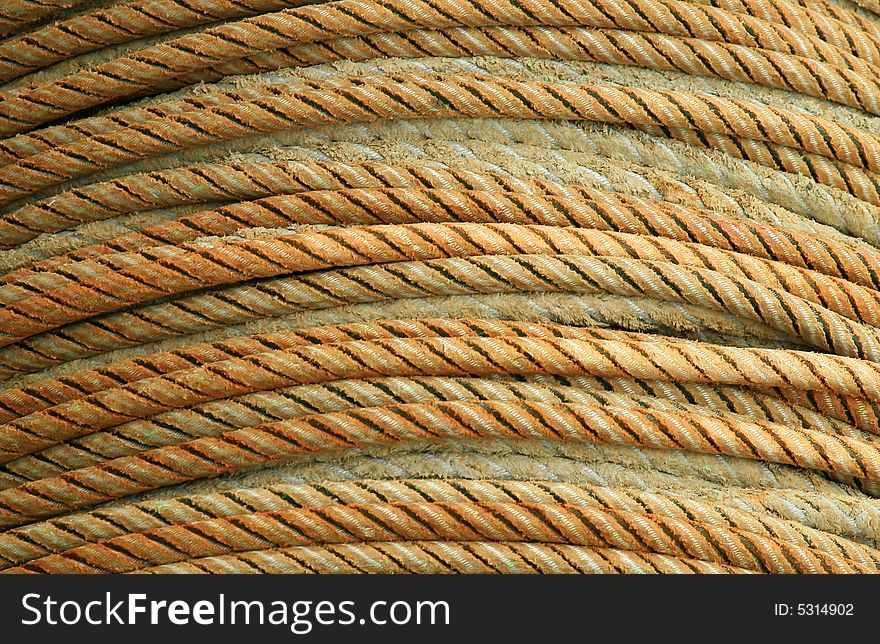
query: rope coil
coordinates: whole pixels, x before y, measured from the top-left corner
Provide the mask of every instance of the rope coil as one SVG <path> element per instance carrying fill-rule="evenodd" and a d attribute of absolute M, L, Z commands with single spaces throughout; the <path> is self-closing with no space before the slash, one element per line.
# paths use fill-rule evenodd
<path fill-rule="evenodd" d="M 0 10 L 0 569 L 8 573 L 876 573 L 880 565 L 880 115 L 880 6 L 873 0 L 672 0 L 380 3 L 373 0 L 109 0 L 8 0 Z"/>

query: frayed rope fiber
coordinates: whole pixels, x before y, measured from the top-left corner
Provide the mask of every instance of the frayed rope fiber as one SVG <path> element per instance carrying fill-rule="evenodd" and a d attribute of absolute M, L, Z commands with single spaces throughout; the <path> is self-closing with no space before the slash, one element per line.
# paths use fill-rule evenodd
<path fill-rule="evenodd" d="M 880 572 L 880 8 L 874 0 L 460 0 L 243 0 L 7 0 L 0 9 L 0 572 L 14 573 L 864 573 Z"/>

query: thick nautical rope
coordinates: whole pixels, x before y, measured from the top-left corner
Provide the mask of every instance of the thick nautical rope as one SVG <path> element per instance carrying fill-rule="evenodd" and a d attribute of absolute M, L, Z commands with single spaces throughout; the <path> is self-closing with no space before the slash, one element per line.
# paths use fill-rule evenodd
<path fill-rule="evenodd" d="M 221 517 L 147 528 L 33 560 L 23 568 L 44 571 L 100 571 L 128 572 L 150 566 L 229 553 L 230 548 L 243 551 L 320 543 L 351 543 L 368 534 L 371 540 L 418 541 L 437 538 L 449 540 L 535 541 L 658 553 L 766 572 L 862 571 L 876 564 L 873 550 L 790 523 L 785 528 L 779 520 L 655 494 L 548 483 L 438 481 L 396 481 L 328 484 L 317 489 L 304 486 L 278 486 L 248 494 L 245 511 Z M 785 540 L 774 535 L 787 531 Z"/>
<path fill-rule="evenodd" d="M 880 6 L 873 0 L 530 0 L 524 1 L 226 0 L 8 0 L 0 15 L 0 571 L 37 573 L 398 572 L 543 573 L 866 573 L 880 570 L 880 126 Z"/>
<path fill-rule="evenodd" d="M 158 574 L 181 573 L 197 574 L 268 573 L 364 573 L 379 574 L 383 573 L 548 574 L 555 573 L 622 574 L 704 574 L 749 573 L 744 569 L 653 553 L 643 553 L 558 544 L 511 542 L 474 542 L 412 541 L 405 542 L 346 544 L 281 548 L 190 560 L 176 564 L 166 564 L 135 572 Z"/>
<path fill-rule="evenodd" d="M 823 61 L 832 59 L 839 50 L 818 41 L 817 46 L 809 46 L 810 37 L 740 13 L 674 0 L 642 0 L 625 11 L 615 3 L 602 0 L 588 4 L 533 0 L 528 7 L 509 3 L 464 3 L 451 6 L 419 0 L 397 8 L 362 0 L 341 0 L 325 4 L 293 8 L 211 28 L 199 33 L 184 35 L 86 71 L 74 73 L 63 80 L 13 94 L 1 112 L 9 123 L 8 133 L 15 132 L 44 113 L 54 117 L 129 94 L 133 88 L 147 88 L 152 81 L 162 88 L 162 78 L 200 69 L 217 62 L 296 43 L 320 42 L 332 37 L 413 30 L 422 27 L 444 27 L 506 25 L 586 26 L 662 33 L 729 42 L 753 47 L 791 51 Z M 865 64 L 858 57 L 853 65 Z"/>
<path fill-rule="evenodd" d="M 0 168 L 0 202 L 7 203 L 70 179 L 147 157 L 174 152 L 183 148 L 297 127 L 337 123 L 415 118 L 474 117 L 535 118 L 582 121 L 628 126 L 726 150 L 728 141 L 738 144 L 739 156 L 761 160 L 764 149 L 781 158 L 803 152 L 806 164 L 832 164 L 838 171 L 837 185 L 865 182 L 873 189 L 880 164 L 880 140 L 874 135 L 846 125 L 784 109 L 740 100 L 656 90 L 482 78 L 456 75 L 419 78 L 352 79 L 342 83 L 312 83 L 314 88 L 294 90 L 285 85 L 268 85 L 255 92 L 256 96 L 114 128 L 106 132 Z"/>

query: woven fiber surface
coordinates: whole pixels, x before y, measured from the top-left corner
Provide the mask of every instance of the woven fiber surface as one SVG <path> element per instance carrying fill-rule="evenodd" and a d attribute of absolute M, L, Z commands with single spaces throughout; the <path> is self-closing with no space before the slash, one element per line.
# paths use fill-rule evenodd
<path fill-rule="evenodd" d="M 5 0 L 0 18 L 0 572 L 26 573 L 877 573 L 880 562 L 880 6 L 875 0 L 409 0 L 388 3 L 369 0 Z"/>

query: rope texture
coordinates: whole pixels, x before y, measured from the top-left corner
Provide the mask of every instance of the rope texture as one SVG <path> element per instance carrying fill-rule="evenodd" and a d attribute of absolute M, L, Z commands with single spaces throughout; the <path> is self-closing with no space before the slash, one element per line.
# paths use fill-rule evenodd
<path fill-rule="evenodd" d="M 4 573 L 876 573 L 880 567 L 880 6 L 873 0 L 531 0 L 524 1 L 222 0 L 7 0 L 0 9 L 0 567 Z"/>

